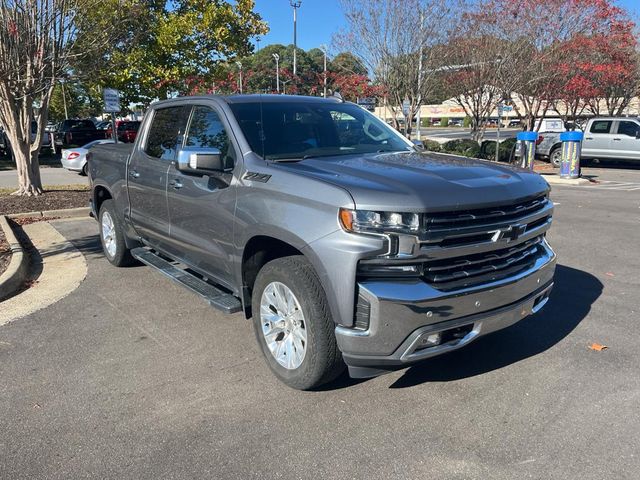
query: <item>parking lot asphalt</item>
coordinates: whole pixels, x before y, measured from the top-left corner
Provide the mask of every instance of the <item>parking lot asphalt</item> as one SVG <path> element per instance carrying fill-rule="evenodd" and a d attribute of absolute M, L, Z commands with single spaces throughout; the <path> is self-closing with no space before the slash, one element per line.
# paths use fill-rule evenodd
<path fill-rule="evenodd" d="M 57 185 L 80 184 L 87 184 L 87 178 L 80 175 L 76 172 L 72 172 L 60 167 L 43 167 L 40 171 L 43 185 L 47 185 L 52 186 Z M 18 184 L 17 170 L 8 170 L 6 171 L 0 171 L 0 188 L 17 188 Z"/>
<path fill-rule="evenodd" d="M 640 479 L 640 353 L 636 328 L 640 315 L 640 191 L 558 186 L 551 193 L 557 209 L 549 238 L 559 257 L 555 290 L 545 310 L 507 329 L 479 340 L 464 349 L 407 369 L 364 382 L 343 378 L 317 392 L 297 392 L 277 382 L 262 360 L 249 323 L 239 314 L 224 317 L 198 299 L 147 267 L 115 269 L 102 256 L 93 219 L 57 221 L 52 224 L 86 254 L 88 276 L 76 291 L 52 306 L 0 328 L 0 479 L 145 478 L 420 479 Z M 602 181 L 640 180 L 639 172 L 592 170 Z M 588 348 L 594 342 L 610 347 L 600 352 Z"/>

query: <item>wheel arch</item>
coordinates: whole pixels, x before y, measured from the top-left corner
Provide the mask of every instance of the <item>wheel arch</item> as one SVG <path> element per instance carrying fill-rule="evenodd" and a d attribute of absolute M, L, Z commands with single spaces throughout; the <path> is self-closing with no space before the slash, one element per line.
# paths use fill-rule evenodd
<path fill-rule="evenodd" d="M 293 242 L 284 240 L 275 236 L 262 234 L 258 234 L 250 238 L 247 242 L 243 251 L 241 264 L 242 298 L 246 318 L 252 317 L 251 306 L 252 291 L 259 271 L 266 263 L 279 258 L 296 255 L 304 256 L 300 248 L 296 247 Z"/>
<path fill-rule="evenodd" d="M 109 199 L 113 199 L 113 195 L 109 189 L 103 185 L 96 185 L 93 190 L 93 202 L 94 208 L 96 215 L 99 215 L 100 209 L 104 201 Z"/>

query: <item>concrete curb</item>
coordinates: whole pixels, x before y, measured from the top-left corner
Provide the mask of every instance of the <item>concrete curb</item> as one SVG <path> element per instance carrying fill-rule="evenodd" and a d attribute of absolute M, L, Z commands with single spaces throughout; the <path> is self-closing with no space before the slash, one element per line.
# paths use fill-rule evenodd
<path fill-rule="evenodd" d="M 24 225 L 23 230 L 35 249 L 29 256 L 29 273 L 40 271 L 33 285 L 29 288 L 12 297 L 7 299 L 0 304 L 0 326 L 23 317 L 48 306 L 64 298 L 76 289 L 84 279 L 87 273 L 87 265 L 82 253 L 48 222 L 37 222 L 32 224 Z"/>
<path fill-rule="evenodd" d="M 89 216 L 90 212 L 90 207 L 77 207 L 79 208 L 64 209 L 34 212 L 27 212 L 7 215 L 8 218 L 45 217 L 73 218 Z"/>
<path fill-rule="evenodd" d="M 561 178 L 556 174 L 540 174 L 549 184 L 568 185 L 579 186 L 591 185 L 592 182 L 585 178 L 581 178 L 571 179 Z"/>
<path fill-rule="evenodd" d="M 10 297 L 23 286 L 27 278 L 28 274 L 29 257 L 25 252 L 23 247 L 18 240 L 15 235 L 5 216 L 0 216 L 0 227 L 3 231 L 12 253 L 11 260 L 7 269 L 0 277 L 0 301 Z"/>

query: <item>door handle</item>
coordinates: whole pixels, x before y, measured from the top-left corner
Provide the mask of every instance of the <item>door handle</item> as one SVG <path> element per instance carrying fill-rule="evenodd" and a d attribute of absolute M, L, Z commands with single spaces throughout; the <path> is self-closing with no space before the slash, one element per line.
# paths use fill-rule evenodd
<path fill-rule="evenodd" d="M 137 178 L 141 176 L 140 175 L 137 171 L 133 170 L 132 169 L 129 173 L 129 176 L 133 178 Z"/>
<path fill-rule="evenodd" d="M 613 141 L 620 141 L 623 139 L 619 138 L 614 138 Z"/>
<path fill-rule="evenodd" d="M 593 140 L 593 137 L 585 137 L 585 140 Z"/>
<path fill-rule="evenodd" d="M 171 182 L 170 180 L 170 185 L 173 186 L 174 189 L 179 189 L 183 187 L 183 183 L 178 180 L 172 180 Z"/>

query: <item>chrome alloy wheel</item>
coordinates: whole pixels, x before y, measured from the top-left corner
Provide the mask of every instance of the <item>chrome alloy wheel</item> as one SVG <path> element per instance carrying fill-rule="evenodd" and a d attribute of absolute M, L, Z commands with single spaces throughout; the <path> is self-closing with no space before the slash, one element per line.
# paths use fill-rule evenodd
<path fill-rule="evenodd" d="M 270 282 L 263 291 L 260 303 L 260 312 L 262 331 L 268 348 L 273 356 L 280 365 L 289 370 L 297 369 L 302 363 L 305 357 L 307 342 L 307 332 L 305 319 L 300 304 L 291 290 L 281 282 Z"/>
<path fill-rule="evenodd" d="M 105 211 L 102 216 L 101 225 L 101 233 L 105 248 L 110 258 L 114 258 L 116 254 L 116 238 L 115 225 L 113 220 L 109 212 Z"/>

